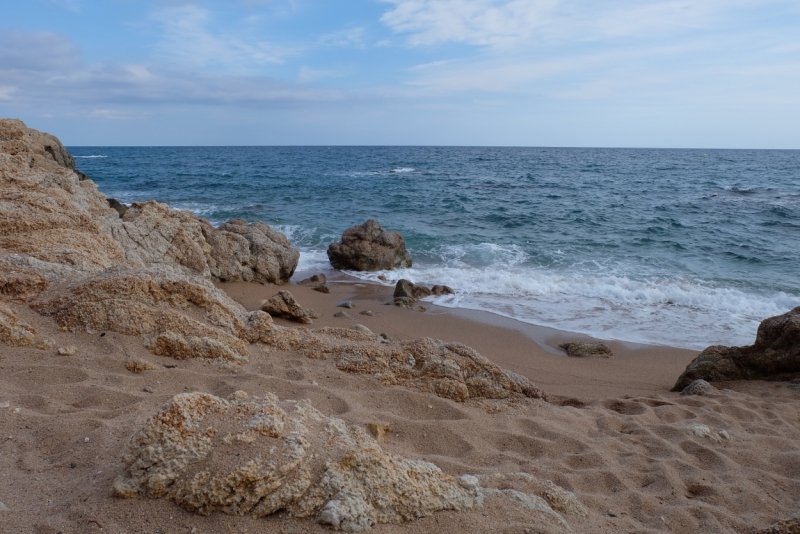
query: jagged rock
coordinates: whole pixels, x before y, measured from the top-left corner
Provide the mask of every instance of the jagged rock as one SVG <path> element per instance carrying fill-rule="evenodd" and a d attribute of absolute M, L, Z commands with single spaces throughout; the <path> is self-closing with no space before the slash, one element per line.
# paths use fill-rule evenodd
<path fill-rule="evenodd" d="M 428 288 L 421 285 L 417 285 L 410 281 L 405 279 L 400 279 L 396 284 L 393 296 L 394 299 L 402 298 L 405 299 L 410 299 L 413 301 L 432 295 L 432 291 Z"/>
<path fill-rule="evenodd" d="M 692 382 L 681 391 L 681 396 L 695 395 L 700 396 L 704 396 L 714 392 L 716 389 L 706 381 L 701 379 L 697 379 Z"/>
<path fill-rule="evenodd" d="M 313 310 L 301 307 L 293 296 L 289 291 L 282 290 L 262 304 L 260 309 L 274 317 L 279 317 L 306 324 L 312 323 L 312 318 L 319 316 Z"/>
<path fill-rule="evenodd" d="M 348 300 L 344 301 L 341 301 L 336 304 L 337 307 L 340 307 L 350 309 L 354 308 L 354 305 L 352 301 Z"/>
<path fill-rule="evenodd" d="M 224 399 L 205 393 L 186 393 L 174 396 L 132 438 L 123 457 L 125 471 L 113 483 L 113 494 L 120 498 L 168 498 L 184 508 L 203 515 L 218 513 L 261 517 L 280 511 L 297 518 L 313 518 L 335 530 L 364 531 L 378 524 L 409 522 L 442 510 L 462 511 L 486 504 L 518 508 L 527 515 L 531 510 L 565 527 L 567 523 L 554 508 L 580 516 L 586 512 L 571 493 L 549 482 L 541 483 L 529 474 L 462 476 L 457 478 L 443 473 L 436 465 L 388 453 L 362 428 L 347 425 L 344 421 L 323 415 L 308 401 L 280 401 L 274 394 L 250 398 L 241 390 Z M 384 435 L 388 425 L 374 424 L 376 437 Z"/>
<path fill-rule="evenodd" d="M 225 276 L 214 275 L 222 281 L 233 281 L 240 280 L 261 283 L 283 284 L 289 281 L 295 270 L 299 261 L 299 251 L 293 248 L 286 236 L 260 221 L 249 224 L 243 219 L 234 219 L 223 224 L 214 233 L 223 237 L 232 248 L 235 241 L 241 252 L 232 256 L 244 258 L 239 267 L 228 264 L 224 270 Z M 211 239 L 212 255 L 219 265 L 225 264 L 225 259 L 230 255 L 224 247 L 219 247 L 220 239 Z"/>
<path fill-rule="evenodd" d="M 139 374 L 145 371 L 150 370 L 155 370 L 159 367 L 150 362 L 143 360 L 137 359 L 133 359 L 126 362 L 125 367 L 127 370 L 135 374 Z"/>
<path fill-rule="evenodd" d="M 757 534 L 800 534 L 800 512 L 787 518 L 777 522 L 766 528 L 757 531 Z"/>
<path fill-rule="evenodd" d="M 267 339 L 272 329 L 272 319 L 262 311 L 248 312 L 207 281 L 198 277 L 192 277 L 165 267 L 151 267 L 147 269 L 137 269 L 121 266 L 109 269 L 97 275 L 75 281 L 60 291 L 32 305 L 40 313 L 54 318 L 58 324 L 70 330 L 113 331 L 128 335 L 140 335 L 144 337 L 145 344 L 154 354 L 182 359 L 189 358 L 206 358 L 237 363 L 247 362 L 248 354 L 246 344 Z M 193 318 L 193 310 L 204 312 L 207 323 Z"/>
<path fill-rule="evenodd" d="M 25 154 L 34 154 L 52 162 L 61 167 L 74 171 L 76 167 L 74 159 L 55 136 L 29 128 L 21 121 L 16 119 L 0 119 L 0 152 L 12 155 Z"/>
<path fill-rule="evenodd" d="M 730 347 L 718 345 L 708 347 L 689 364 L 671 391 L 680 391 L 696 379 L 703 379 L 709 382 L 735 380 L 769 379 L 784 380 L 800 377 L 800 306 L 785 314 L 765 319 L 759 326 L 754 345 L 742 347 Z"/>
<path fill-rule="evenodd" d="M 8 306 L 4 302 L 0 301 L 0 343 L 14 347 L 29 346 L 33 344 L 35 340 L 36 329 L 20 321 L 16 313 Z"/>
<path fill-rule="evenodd" d="M 600 342 L 571 342 L 567 343 L 559 344 L 559 347 L 565 350 L 570 357 L 587 357 L 598 356 L 608 358 L 612 357 L 613 353 L 606 343 Z"/>
<path fill-rule="evenodd" d="M 447 285 L 434 285 L 431 289 L 432 294 L 436 296 L 446 295 L 447 294 L 454 295 L 455 291 Z"/>
<path fill-rule="evenodd" d="M 330 291 L 326 284 L 327 280 L 325 274 L 316 274 L 309 278 L 300 281 L 298 284 L 312 289 L 324 293 L 329 293 Z"/>
<path fill-rule="evenodd" d="M 124 217 L 125 213 L 126 213 L 130 206 L 127 205 L 113 198 L 107 198 L 107 201 L 110 207 L 116 210 L 119 214 L 120 218 Z"/>
<path fill-rule="evenodd" d="M 360 271 L 371 271 L 384 270 L 403 267 L 412 267 L 412 258 L 406 250 L 403 237 L 397 232 L 384 230 L 377 221 L 371 219 L 360 225 L 354 226 L 343 231 L 341 243 L 334 242 L 330 244 L 327 252 L 331 265 L 336 269 L 348 269 Z"/>
<path fill-rule="evenodd" d="M 344 311 L 341 311 L 334 314 L 335 319 L 336 318 L 345 318 L 353 320 L 355 319 L 355 317 L 348 313 Z"/>
<path fill-rule="evenodd" d="M 61 355 L 62 356 L 74 356 L 77 352 L 77 347 L 73 345 L 70 345 L 65 347 L 61 347 L 57 350 L 57 354 Z"/>
<path fill-rule="evenodd" d="M 545 399 L 544 393 L 524 377 L 501 368 L 470 348 L 459 343 L 447 343 L 429 338 L 422 338 L 407 342 L 375 343 L 377 336 L 346 328 L 326 328 L 310 331 L 276 329 L 267 343 L 282 350 L 292 348 L 312 359 L 332 359 L 339 370 L 354 374 L 370 374 L 387 386 L 400 385 L 416 389 L 460 402 L 472 399 L 499 399 L 530 398 Z"/>

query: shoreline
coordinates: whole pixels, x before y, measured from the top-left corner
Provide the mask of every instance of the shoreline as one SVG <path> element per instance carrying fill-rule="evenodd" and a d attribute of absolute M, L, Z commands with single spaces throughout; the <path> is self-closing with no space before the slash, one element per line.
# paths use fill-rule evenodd
<path fill-rule="evenodd" d="M 580 399 L 587 401 L 631 395 L 654 395 L 667 393 L 687 364 L 697 356 L 698 351 L 667 346 L 638 344 L 622 341 L 605 341 L 615 354 L 613 358 L 571 358 L 557 344 L 569 341 L 594 341 L 592 337 L 551 328 L 532 325 L 483 311 L 441 307 L 424 301 L 419 302 L 428 309 L 424 312 L 384 304 L 391 300 L 393 290 L 385 286 L 347 278 L 343 275 L 329 281 L 330 294 L 326 294 L 292 283 L 281 286 L 267 286 L 245 282 L 216 283 L 217 287 L 249 310 L 259 309 L 261 302 L 284 289 L 293 294 L 301 306 L 313 308 L 321 316 L 308 326 L 274 317 L 275 324 L 295 328 L 347 327 L 356 324 L 362 324 L 377 334 L 385 333 L 392 338 L 405 340 L 426 337 L 461 343 L 473 348 L 499 366 L 525 376 L 551 396 Z M 351 300 L 355 306 L 352 310 L 335 306 L 342 300 Z M 333 315 L 343 310 L 353 318 L 338 318 Z M 372 311 L 374 316 L 359 315 L 364 310 Z"/>

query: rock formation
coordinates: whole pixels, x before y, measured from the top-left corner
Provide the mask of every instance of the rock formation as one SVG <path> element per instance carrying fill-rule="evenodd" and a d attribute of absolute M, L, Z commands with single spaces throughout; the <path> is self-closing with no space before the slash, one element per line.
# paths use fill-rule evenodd
<path fill-rule="evenodd" d="M 360 225 L 354 226 L 343 231 L 341 243 L 334 242 L 330 244 L 327 252 L 331 265 L 336 269 L 347 269 L 359 271 L 373 271 L 397 268 L 411 267 L 412 259 L 406 249 L 403 237 L 398 232 L 384 230 L 377 221 L 371 219 Z"/>
<path fill-rule="evenodd" d="M 312 276 L 309 278 L 299 281 L 298 285 L 304 286 L 323 293 L 329 293 L 330 291 L 326 284 L 327 280 L 325 275 L 320 273 Z"/>
<path fill-rule="evenodd" d="M 57 323 L 71 331 L 113 331 L 128 335 L 142 335 L 146 345 L 154 354 L 180 359 L 191 358 L 204 358 L 236 363 L 247 361 L 248 355 L 246 344 L 268 339 L 273 326 L 270 315 L 260 311 L 248 312 L 237 303 L 225 295 L 209 282 L 198 277 L 189 277 L 168 267 L 151 267 L 143 270 L 120 266 L 106 270 L 100 274 L 75 281 L 63 289 L 33 304 L 33 308 L 44 315 L 53 317 Z M 195 318 L 196 312 L 202 313 L 206 322 L 202 322 Z"/>
<path fill-rule="evenodd" d="M 602 342 L 569 342 L 558 345 L 559 347 L 565 350 L 570 357 L 589 357 L 596 356 L 608 358 L 612 357 L 613 353 L 608 345 Z"/>
<path fill-rule="evenodd" d="M 260 309 L 273 317 L 279 317 L 305 324 L 311 324 L 313 318 L 317 318 L 318 314 L 310 308 L 304 308 L 299 305 L 293 295 L 288 291 L 282 290 L 262 304 Z"/>
<path fill-rule="evenodd" d="M 393 304 L 400 306 L 409 307 L 418 300 L 433 295 L 438 296 L 446 294 L 456 294 L 449 286 L 443 285 L 435 285 L 430 289 L 424 286 L 416 284 L 406 279 L 400 279 L 396 284 L 393 296 Z"/>
<path fill-rule="evenodd" d="M 4 303 L 0 300 L 0 343 L 15 347 L 32 345 L 34 343 L 36 331 L 30 326 L 20 321 L 16 313 Z"/>
<path fill-rule="evenodd" d="M 541 484 L 530 475 L 478 477 L 466 474 L 456 479 L 429 462 L 413 460 L 385 452 L 376 440 L 363 429 L 324 415 L 306 401 L 281 401 L 270 393 L 261 398 L 250 398 L 243 392 L 236 392 L 227 399 L 196 392 L 176 395 L 134 435 L 124 456 L 125 470 L 114 482 L 113 492 L 119 498 L 167 498 L 187 509 L 205 515 L 217 512 L 262 517 L 282 510 L 295 517 L 313 519 L 336 530 L 363 531 L 377 524 L 411 521 L 442 510 L 464 510 L 482 505 L 485 499 L 503 498 L 511 505 L 538 511 L 565 525 L 563 517 L 555 510 L 580 515 L 586 512 L 573 495 L 549 482 Z M 540 491 L 541 496 L 516 489 L 521 484 Z"/>
<path fill-rule="evenodd" d="M 324 328 L 308 332 L 276 328 L 267 342 L 281 350 L 292 348 L 313 359 L 332 359 L 339 370 L 354 374 L 369 374 L 381 381 L 385 386 L 400 385 L 416 389 L 460 402 L 472 399 L 501 399 L 528 398 L 545 399 L 545 394 L 527 379 L 513 372 L 504 370 L 474 350 L 459 343 L 447 343 L 429 338 L 400 342 L 376 343 L 377 338 L 375 334 L 344 328 Z"/>
<path fill-rule="evenodd" d="M 759 325 L 754 345 L 744 347 L 710 346 L 689 364 L 671 391 L 680 391 L 695 380 L 702 379 L 710 382 L 732 380 L 768 379 L 785 380 L 800 377 L 800 306 L 784 314 L 766 319 Z"/>

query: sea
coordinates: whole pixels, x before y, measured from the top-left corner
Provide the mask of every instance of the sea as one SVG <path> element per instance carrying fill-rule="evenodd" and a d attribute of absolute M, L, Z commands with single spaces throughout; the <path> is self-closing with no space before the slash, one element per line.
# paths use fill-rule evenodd
<path fill-rule="evenodd" d="M 78 165 L 106 195 L 127 203 L 154 199 L 219 224 L 234 218 L 265 222 L 284 233 L 302 254 L 295 279 L 331 270 L 325 250 L 347 228 L 374 217 L 386 228 L 400 231 L 413 258 L 413 268 L 396 271 L 349 274 L 358 279 L 388 285 L 403 277 L 420 284 L 449 284 L 457 294 L 428 299 L 443 307 L 482 310 L 524 322 L 607 339 L 701 349 L 713 344 L 742 345 L 753 343 L 759 321 L 800 306 L 800 151 L 766 150 L 620 149 L 489 147 L 69 147 Z"/>

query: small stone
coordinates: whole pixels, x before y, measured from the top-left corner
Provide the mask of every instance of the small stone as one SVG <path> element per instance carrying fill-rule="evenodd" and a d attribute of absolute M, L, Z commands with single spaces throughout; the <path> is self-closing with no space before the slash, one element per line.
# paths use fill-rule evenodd
<path fill-rule="evenodd" d="M 424 306 L 421 305 L 416 307 L 416 311 L 421 312 L 426 312 L 427 310 L 428 309 Z"/>
<path fill-rule="evenodd" d="M 373 333 L 369 328 L 361 324 L 355 324 L 350 327 L 350 329 L 358 331 L 363 333 L 372 335 Z"/>
<path fill-rule="evenodd" d="M 364 310 L 360 312 L 360 315 L 368 316 L 372 316 L 374 315 L 372 311 L 368 310 Z"/>
<path fill-rule="evenodd" d="M 127 370 L 135 374 L 139 374 L 147 370 L 155 370 L 159 367 L 150 362 L 143 360 L 133 359 L 126 362 L 125 367 Z"/>
<path fill-rule="evenodd" d="M 57 350 L 58 354 L 64 356 L 73 356 L 77 351 L 77 347 L 73 346 L 68 346 L 66 347 L 62 347 Z"/>
<path fill-rule="evenodd" d="M 372 422 L 367 425 L 369 430 L 378 442 L 384 442 L 386 433 L 390 430 L 390 425 L 387 423 Z"/>
<path fill-rule="evenodd" d="M 85 437 L 84 440 L 85 443 L 87 443 L 91 440 L 90 439 L 89 437 Z"/>
<path fill-rule="evenodd" d="M 704 396 L 714 392 L 716 389 L 706 381 L 702 379 L 697 379 L 692 382 L 681 391 L 680 395 L 684 396 L 693 395 Z"/>
<path fill-rule="evenodd" d="M 339 307 L 350 309 L 354 308 L 354 303 L 353 305 L 352 301 L 346 300 L 348 301 L 342 301 L 337 303 L 336 306 Z"/>
<path fill-rule="evenodd" d="M 355 319 L 353 316 L 346 312 L 342 311 L 341 311 L 334 314 L 334 317 L 339 318 Z"/>
<path fill-rule="evenodd" d="M 143 389 L 144 392 L 149 393 L 154 393 L 154 389 L 153 388 L 149 386 L 145 386 Z"/>
<path fill-rule="evenodd" d="M 728 441 L 732 440 L 729 434 L 726 430 L 721 430 L 718 432 L 719 436 Z"/>
<path fill-rule="evenodd" d="M 274 317 L 279 317 L 305 324 L 310 324 L 313 318 L 319 317 L 314 310 L 307 308 L 302 308 L 290 292 L 285 290 L 281 290 L 261 305 L 260 309 Z"/>
<path fill-rule="evenodd" d="M 73 469 L 77 467 L 77 464 L 73 462 L 72 461 L 69 465 L 70 468 Z"/>
<path fill-rule="evenodd" d="M 37 344 L 37 348 L 40 350 L 48 350 L 54 346 L 56 344 L 51 340 L 42 340 Z"/>
<path fill-rule="evenodd" d="M 559 347 L 565 350 L 570 357 L 582 357 L 599 356 L 609 358 L 613 356 L 613 353 L 608 345 L 602 342 L 569 342 L 558 345 Z"/>
<path fill-rule="evenodd" d="M 387 282 L 388 282 L 388 280 L 386 276 L 382 275 L 378 275 L 378 277 L 377 277 L 380 281 Z"/>

